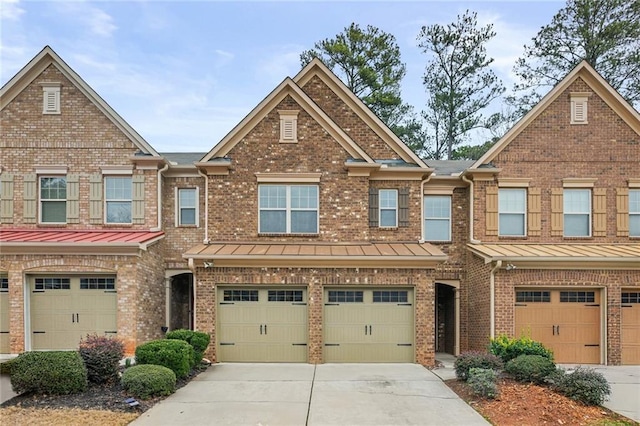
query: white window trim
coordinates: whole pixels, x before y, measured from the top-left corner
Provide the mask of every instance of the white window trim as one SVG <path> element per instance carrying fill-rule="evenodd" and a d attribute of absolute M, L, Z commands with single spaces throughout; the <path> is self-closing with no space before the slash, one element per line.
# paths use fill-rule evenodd
<path fill-rule="evenodd" d="M 182 187 L 180 188 L 175 188 L 175 227 L 199 227 L 199 187 Z M 181 210 L 180 199 L 179 195 L 181 190 L 195 190 L 195 224 L 181 224 Z"/>
<path fill-rule="evenodd" d="M 513 237 L 518 238 L 527 236 L 527 228 L 528 192 L 526 187 L 500 187 L 498 193 L 498 236 L 507 237 Z M 500 209 L 500 190 L 520 190 L 524 192 L 524 204 L 522 213 L 523 219 L 523 234 L 519 235 L 511 234 L 500 234 L 500 222 L 501 214 L 520 214 L 520 212 L 502 212 Z"/>
<path fill-rule="evenodd" d="M 115 174 L 117 175 L 105 175 L 103 179 L 103 217 L 103 223 L 107 225 L 129 225 L 133 224 L 133 182 L 131 182 L 132 186 L 132 197 L 128 199 L 107 199 L 107 188 L 106 179 L 111 178 L 122 178 L 128 176 L 122 176 Z M 131 221 L 127 222 L 108 222 L 108 211 L 107 207 L 109 202 L 129 202 L 131 209 Z"/>
<path fill-rule="evenodd" d="M 593 192 L 590 188 L 580 187 L 563 187 L 563 237 L 568 238 L 588 238 L 592 237 L 593 203 Z M 566 200 L 566 191 L 570 191 L 575 189 L 576 191 L 583 190 L 589 192 L 588 203 L 589 201 L 588 211 L 582 212 L 575 212 L 567 213 L 564 208 L 564 200 Z M 565 232 L 566 230 L 566 221 L 564 218 L 568 215 L 585 215 L 586 213 L 588 216 L 588 231 L 587 235 L 573 236 L 567 236 Z"/>
<path fill-rule="evenodd" d="M 44 225 L 63 225 L 67 224 L 66 217 L 66 208 L 68 200 L 66 196 L 64 200 L 62 199 L 44 199 L 41 197 L 42 191 L 42 179 L 47 178 L 64 178 L 66 183 L 66 175 L 38 175 L 37 180 L 38 211 L 38 223 Z M 61 202 L 64 201 L 65 205 L 65 222 L 44 222 L 42 217 L 43 209 L 43 202 Z"/>
<path fill-rule="evenodd" d="M 57 82 L 42 82 L 40 84 L 43 90 L 43 114 L 48 115 L 59 115 L 61 112 L 60 101 L 61 83 Z"/>
<path fill-rule="evenodd" d="M 570 92 L 571 115 L 570 124 L 583 125 L 588 124 L 588 99 L 591 93 L 585 92 Z M 581 110 L 581 115 L 577 113 Z"/>
<path fill-rule="evenodd" d="M 279 143 L 298 143 L 297 132 L 297 118 L 300 111 L 292 110 L 277 110 L 280 116 L 280 120 Z M 287 134 L 285 130 L 288 125 L 291 126 L 291 134 Z"/>
<path fill-rule="evenodd" d="M 379 228 L 398 228 L 398 220 L 399 208 L 398 204 L 399 200 L 398 191 L 397 189 L 378 189 L 378 220 Z M 381 204 L 381 198 L 382 200 L 381 193 L 384 192 L 393 192 L 395 195 L 395 207 L 382 207 Z M 392 225 L 382 225 L 382 211 L 395 211 L 395 223 Z"/>
<path fill-rule="evenodd" d="M 437 242 L 448 242 L 452 241 L 452 196 L 444 194 L 428 194 L 423 197 L 423 209 L 424 213 L 423 222 L 424 241 Z M 428 217 L 426 214 L 426 201 L 430 197 L 449 197 L 449 213 L 447 219 L 440 217 Z M 438 239 L 428 239 L 426 234 L 427 230 L 427 220 L 440 221 L 448 221 L 448 239 L 436 240 Z"/>
<path fill-rule="evenodd" d="M 260 203 L 260 185 L 258 188 L 258 234 L 271 235 L 282 235 L 287 234 L 292 235 L 296 235 L 319 234 L 320 211 L 320 205 L 319 200 L 320 190 L 319 185 L 296 185 L 274 184 L 265 183 L 264 186 L 285 186 L 285 194 L 286 206 L 284 209 L 280 208 L 261 208 Z M 291 209 L 291 186 L 314 186 L 317 188 L 316 195 L 316 208 L 301 208 Z M 316 211 L 316 230 L 312 232 L 295 233 L 291 231 L 291 211 Z M 260 211 L 282 211 L 285 211 L 285 232 L 267 232 L 260 230 L 262 229 L 260 221 L 261 216 Z"/>

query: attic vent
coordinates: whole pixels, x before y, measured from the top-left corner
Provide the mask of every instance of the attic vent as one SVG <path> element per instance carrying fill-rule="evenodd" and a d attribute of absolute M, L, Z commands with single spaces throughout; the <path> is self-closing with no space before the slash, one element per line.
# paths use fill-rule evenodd
<path fill-rule="evenodd" d="M 60 114 L 60 94 L 61 84 L 54 82 L 46 82 L 41 84 L 43 91 L 43 114 Z"/>
<path fill-rule="evenodd" d="M 298 111 L 283 110 L 279 110 L 280 118 L 280 143 L 297 143 L 297 121 Z"/>
<path fill-rule="evenodd" d="M 588 118 L 587 111 L 588 113 L 587 103 L 590 93 L 570 93 L 571 105 L 571 124 L 588 124 Z"/>

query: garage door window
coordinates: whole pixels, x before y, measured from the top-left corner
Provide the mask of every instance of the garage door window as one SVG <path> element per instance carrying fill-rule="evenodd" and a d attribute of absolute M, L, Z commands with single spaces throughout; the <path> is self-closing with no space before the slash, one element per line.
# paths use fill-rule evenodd
<path fill-rule="evenodd" d="M 94 289 L 111 290 L 115 290 L 115 278 L 80 278 L 80 289 Z"/>
<path fill-rule="evenodd" d="M 373 303 L 408 303 L 408 291 L 373 291 Z"/>
<path fill-rule="evenodd" d="M 303 291 L 299 290 L 268 290 L 268 302 L 303 302 Z"/>
<path fill-rule="evenodd" d="M 363 291 L 328 291 L 328 301 L 331 303 L 363 303 Z"/>
<path fill-rule="evenodd" d="M 547 303 L 550 302 L 550 291 L 517 291 L 516 294 L 516 302 L 521 303 L 528 303 L 543 302 Z"/>
<path fill-rule="evenodd" d="M 258 301 L 258 290 L 224 290 L 223 295 L 223 300 L 229 302 L 250 301 L 248 302 Z"/>
<path fill-rule="evenodd" d="M 0 278 L 0 292 L 8 292 L 8 278 L 4 277 Z"/>
<path fill-rule="evenodd" d="M 35 278 L 35 290 L 66 290 L 70 289 L 70 278 Z"/>
<path fill-rule="evenodd" d="M 622 295 L 622 304 L 640 303 L 640 292 L 623 292 Z"/>
<path fill-rule="evenodd" d="M 564 302 L 591 303 L 595 303 L 595 292 L 591 291 L 587 292 L 583 291 L 560 291 L 560 302 Z"/>

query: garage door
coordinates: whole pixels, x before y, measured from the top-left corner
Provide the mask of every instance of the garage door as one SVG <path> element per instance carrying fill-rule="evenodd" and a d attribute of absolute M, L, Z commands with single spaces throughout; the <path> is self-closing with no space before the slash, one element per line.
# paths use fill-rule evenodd
<path fill-rule="evenodd" d="M 116 277 L 32 277 L 30 281 L 31 299 L 31 344 L 33 350 L 62 350 L 77 349 L 81 338 L 85 338 L 87 334 L 112 335 L 117 334 L 117 322 L 116 318 L 117 308 Z"/>
<path fill-rule="evenodd" d="M 307 362 L 307 343 L 308 339 L 307 316 L 307 297 L 305 289 L 289 289 L 218 288 L 218 361 L 237 362 Z"/>
<path fill-rule="evenodd" d="M 517 290 L 515 308 L 515 330 L 517 336 L 529 336 L 534 340 L 539 341 L 554 351 L 554 358 L 557 363 L 570 363 L 597 364 L 601 363 L 601 321 L 600 292 L 595 290 Z"/>
<path fill-rule="evenodd" d="M 636 291 L 632 292 L 623 290 L 621 299 L 622 303 L 622 331 L 621 335 L 622 351 L 622 364 L 629 365 L 635 365 L 640 364 L 640 292 Z"/>
<path fill-rule="evenodd" d="M 324 316 L 324 357 L 326 362 L 414 362 L 414 320 L 413 293 L 412 289 L 351 289 L 347 290 L 327 289 L 325 293 Z"/>
<path fill-rule="evenodd" d="M 8 283 L 8 277 L 0 275 L 0 353 L 5 354 L 10 353 L 9 340 L 9 306 Z"/>

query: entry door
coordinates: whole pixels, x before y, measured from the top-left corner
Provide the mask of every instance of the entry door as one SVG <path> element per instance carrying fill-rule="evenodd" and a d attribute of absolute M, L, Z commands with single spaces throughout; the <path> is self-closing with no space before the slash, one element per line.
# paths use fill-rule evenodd
<path fill-rule="evenodd" d="M 307 362 L 307 298 L 305 289 L 290 289 L 222 288 L 218 292 L 218 352 L 220 361 L 235 362 Z"/>

